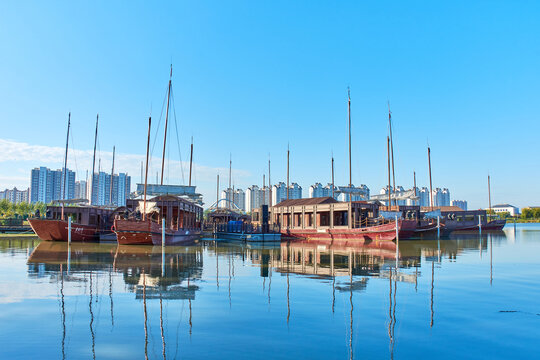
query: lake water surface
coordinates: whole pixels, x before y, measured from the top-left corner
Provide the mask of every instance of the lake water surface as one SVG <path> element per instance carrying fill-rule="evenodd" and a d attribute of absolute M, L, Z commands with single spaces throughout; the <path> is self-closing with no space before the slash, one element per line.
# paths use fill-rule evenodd
<path fill-rule="evenodd" d="M 461 235 L 442 240 L 400 241 L 397 261 L 394 243 L 372 244 L 368 247 L 306 242 L 264 246 L 253 246 L 207 239 L 189 247 L 168 247 L 163 254 L 161 247 L 121 246 L 114 244 L 73 244 L 42 242 L 33 237 L 0 237 L 0 359 L 225 359 L 292 359 L 315 358 L 356 359 L 461 358 L 540 358 L 540 225 L 524 224 L 493 234 Z"/>

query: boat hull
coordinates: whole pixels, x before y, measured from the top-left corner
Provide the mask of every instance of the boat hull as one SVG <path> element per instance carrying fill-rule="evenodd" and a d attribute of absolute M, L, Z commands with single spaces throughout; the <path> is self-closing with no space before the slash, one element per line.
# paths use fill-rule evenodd
<path fill-rule="evenodd" d="M 396 239 L 396 222 L 390 222 L 390 223 L 362 228 L 346 229 L 294 229 L 282 230 L 283 237 L 287 239 L 325 239 L 354 240 L 359 242 L 376 241 L 392 241 Z M 415 227 L 415 222 L 398 220 L 398 231 L 400 238 L 408 238 L 414 233 Z"/>
<path fill-rule="evenodd" d="M 468 222 L 462 223 L 452 221 L 454 222 L 447 222 L 446 227 L 449 230 L 453 232 L 479 232 L 480 230 L 478 223 L 474 224 L 475 223 Z M 481 231 L 501 231 L 504 227 L 506 223 L 506 220 L 493 220 L 488 222 L 481 225 Z"/>
<path fill-rule="evenodd" d="M 41 240 L 50 241 L 68 241 L 68 222 L 63 220 L 43 219 L 29 219 L 29 222 L 33 230 Z M 97 227 L 98 226 L 76 224 L 78 223 L 71 223 L 71 241 L 76 242 L 95 241 L 99 240 L 99 235 Z"/>
<path fill-rule="evenodd" d="M 162 245 L 162 232 L 161 225 L 150 220 L 115 219 L 115 232 L 117 236 L 117 240 L 120 245 Z M 187 230 L 181 229 L 179 230 L 165 229 L 165 245 L 186 244 L 194 241 L 201 237 L 201 230 Z"/>

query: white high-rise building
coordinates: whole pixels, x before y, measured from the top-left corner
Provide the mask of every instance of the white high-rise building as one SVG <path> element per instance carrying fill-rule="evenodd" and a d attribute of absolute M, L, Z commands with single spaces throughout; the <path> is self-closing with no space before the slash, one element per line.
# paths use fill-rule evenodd
<path fill-rule="evenodd" d="M 21 191 L 15 187 L 12 189 L 7 189 L 4 191 L 0 191 L 0 200 L 4 200 L 5 199 L 12 203 L 30 202 L 29 201 L 29 189 Z"/>
<path fill-rule="evenodd" d="M 361 184 L 359 187 L 353 186 L 355 185 L 349 186 L 339 186 L 338 188 L 339 194 L 337 198 L 338 200 L 343 202 L 354 201 L 364 201 L 369 199 L 370 194 L 370 190 L 365 184 Z"/>
<path fill-rule="evenodd" d="M 429 207 L 430 205 L 430 200 L 429 189 L 426 187 L 422 187 L 421 189 L 417 189 L 417 195 L 419 198 L 419 205 L 422 207 Z"/>
<path fill-rule="evenodd" d="M 63 170 L 51 170 L 45 167 L 41 167 L 31 170 L 30 202 L 33 203 L 38 202 L 49 203 L 54 200 L 73 199 L 75 191 L 75 173 L 68 169 L 66 173 L 64 174 Z M 66 191 L 64 193 L 64 176 L 67 183 Z"/>
<path fill-rule="evenodd" d="M 323 187 L 321 183 L 314 183 L 316 184 L 310 186 L 309 191 L 309 198 L 326 197 L 332 197 L 332 184 L 330 183 Z M 337 199 L 339 194 L 339 190 L 337 186 L 334 185 L 334 198 Z"/>
<path fill-rule="evenodd" d="M 91 196 L 91 204 L 100 206 L 107 205 L 124 206 L 130 193 L 131 177 L 124 173 L 115 174 L 113 177 L 112 186 L 112 194 L 111 191 L 111 175 L 104 172 L 100 172 L 94 174 L 92 183 L 88 187 L 88 188 L 92 187 Z"/>
<path fill-rule="evenodd" d="M 77 199 L 87 199 L 87 182 L 83 180 L 79 181 L 76 181 L 75 183 L 75 187 L 74 198 Z"/>
<path fill-rule="evenodd" d="M 287 187 L 285 183 L 281 182 L 273 186 L 272 191 L 272 205 L 276 205 L 282 201 L 287 199 Z M 302 199 L 302 187 L 296 183 L 292 183 L 289 186 L 289 199 Z"/>
<path fill-rule="evenodd" d="M 465 211 L 467 211 L 467 207 L 468 207 L 467 201 L 461 200 L 452 200 L 451 202 L 451 206 L 455 206 L 460 208 Z"/>
<path fill-rule="evenodd" d="M 231 206 L 235 209 L 237 207 L 244 212 L 246 208 L 245 201 L 245 192 L 241 189 L 233 189 L 229 188 L 222 191 L 220 199 L 225 200 L 220 202 L 219 207 L 222 208 L 228 208 Z M 231 202 L 235 204 L 236 206 L 232 206 Z"/>

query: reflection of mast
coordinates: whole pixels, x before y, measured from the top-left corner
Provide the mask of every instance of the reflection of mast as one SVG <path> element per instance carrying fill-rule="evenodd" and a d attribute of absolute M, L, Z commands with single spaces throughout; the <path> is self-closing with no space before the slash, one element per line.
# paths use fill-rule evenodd
<path fill-rule="evenodd" d="M 189 296 L 188 300 L 189 306 L 189 324 L 190 328 L 189 333 L 191 337 L 192 334 L 192 308 L 191 299 Z M 188 275 L 188 291 L 190 287 L 190 278 Z"/>
<path fill-rule="evenodd" d="M 219 268 L 218 257 L 217 246 L 217 242 L 215 242 L 215 247 L 216 261 L 216 282 L 217 290 L 219 290 Z M 219 175 L 218 176 L 219 178 Z M 217 208 L 217 205 L 216 206 Z"/>
<path fill-rule="evenodd" d="M 109 289 L 110 305 L 111 323 L 112 327 L 114 327 L 114 323 L 113 308 L 112 288 L 112 267 L 109 272 Z"/>
<path fill-rule="evenodd" d="M 145 353 L 145 359 L 148 360 L 148 337 L 147 320 L 147 316 L 146 295 L 146 284 L 145 280 L 146 278 L 144 268 L 142 269 L 143 283 L 143 301 L 144 321 L 145 341 L 145 345 L 144 349 Z"/>
<path fill-rule="evenodd" d="M 61 307 L 62 311 L 61 315 L 62 321 L 62 332 L 63 330 L 62 339 L 62 359 L 65 359 L 65 340 L 66 336 L 65 311 L 65 307 L 64 294 L 63 289 L 64 289 L 63 268 L 63 264 L 60 264 L 61 280 L 61 286 L 60 290 L 61 298 Z"/>
<path fill-rule="evenodd" d="M 354 358 L 353 353 L 352 340 L 353 342 L 353 293 L 352 289 L 353 287 L 353 283 L 352 270 L 350 273 L 350 337 L 349 342 L 350 354 L 350 358 L 351 360 Z M 351 260 L 349 257 L 349 261 Z"/>
<path fill-rule="evenodd" d="M 231 261 L 230 254 L 229 252 L 228 261 L 228 269 L 229 273 L 228 286 L 228 293 L 229 301 L 230 309 L 232 305 L 231 300 Z"/>
<path fill-rule="evenodd" d="M 431 312 L 430 327 L 433 327 L 433 320 L 434 314 L 433 305 L 433 301 L 434 283 L 434 263 L 432 260 L 432 271 L 431 290 L 431 298 L 430 300 Z"/>
<path fill-rule="evenodd" d="M 160 290 L 160 326 L 162 342 L 163 352 L 162 350 L 163 359 L 166 360 L 166 346 L 164 333 L 163 320 L 163 316 L 162 299 L 162 295 Z"/>
<path fill-rule="evenodd" d="M 492 254 L 492 241 L 491 234 L 489 234 L 490 240 L 490 271 L 490 285 L 492 285 Z"/>
<path fill-rule="evenodd" d="M 92 301 L 93 295 L 92 291 L 93 287 L 92 282 L 92 273 L 91 270 L 89 274 L 90 276 L 90 285 L 89 283 L 90 288 L 89 307 L 89 311 L 91 316 L 90 323 L 90 329 L 92 340 L 92 349 L 93 359 L 95 359 L 95 338 L 93 326 L 94 317 L 92 307 Z"/>

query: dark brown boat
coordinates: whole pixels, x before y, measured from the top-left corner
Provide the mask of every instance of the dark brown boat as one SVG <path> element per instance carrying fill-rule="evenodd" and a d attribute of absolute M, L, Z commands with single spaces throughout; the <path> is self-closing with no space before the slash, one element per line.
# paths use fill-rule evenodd
<path fill-rule="evenodd" d="M 71 241 L 75 242 L 98 241 L 101 235 L 112 233 L 113 220 L 116 214 L 123 212 L 124 208 L 117 208 L 117 209 L 88 206 L 47 206 L 47 217 L 43 218 L 30 218 L 29 222 L 33 230 L 41 240 L 52 241 L 68 241 L 68 223 L 67 218 L 71 217 L 72 221 L 71 226 Z"/>

